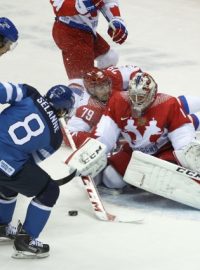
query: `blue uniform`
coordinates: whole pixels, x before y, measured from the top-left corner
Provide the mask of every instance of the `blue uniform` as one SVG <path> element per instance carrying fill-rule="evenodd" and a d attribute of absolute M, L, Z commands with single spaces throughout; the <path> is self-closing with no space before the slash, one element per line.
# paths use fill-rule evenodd
<path fill-rule="evenodd" d="M 62 135 L 58 120 L 53 110 L 53 109 L 45 99 L 36 89 L 28 85 L 24 84 L 0 83 L 0 103 L 3 104 L 9 103 L 10 105 L 0 113 L 0 170 L 4 172 L 6 175 L 11 176 L 20 170 L 25 163 L 30 160 L 33 159 L 36 163 L 46 158 L 56 151 L 60 147 L 62 140 Z"/>

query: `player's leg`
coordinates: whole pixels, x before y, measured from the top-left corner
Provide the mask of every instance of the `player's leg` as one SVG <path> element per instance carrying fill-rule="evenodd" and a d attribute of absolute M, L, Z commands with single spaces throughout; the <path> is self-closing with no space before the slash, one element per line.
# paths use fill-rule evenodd
<path fill-rule="evenodd" d="M 14 238 L 16 235 L 16 229 L 13 225 L 12 227 L 11 223 L 14 211 L 16 205 L 17 193 L 5 187 L 0 185 L 0 241 L 3 241 L 9 239 L 14 239 Z M 3 173 L 0 172 L 0 183 L 2 178 L 3 174 Z"/>
<path fill-rule="evenodd" d="M 97 33 L 97 37 L 95 40 L 94 45 L 95 59 L 97 63 L 97 67 L 102 69 L 111 66 L 116 66 L 118 62 L 119 58 L 119 57 L 115 50 L 113 50 L 105 40 Z"/>
<path fill-rule="evenodd" d="M 41 257 L 45 257 L 49 255 L 49 245 L 41 243 L 36 240 L 46 224 L 50 215 L 52 208 L 56 202 L 59 195 L 59 188 L 56 182 L 51 179 L 49 175 L 38 166 L 32 163 L 27 163 L 20 172 L 17 173 L 13 179 L 14 180 L 7 181 L 7 185 L 11 189 L 15 191 L 28 197 L 33 197 L 28 207 L 25 219 L 23 225 L 19 224 L 17 234 L 14 243 L 15 252 L 13 257 L 18 258 Z"/>
<path fill-rule="evenodd" d="M 61 22 L 55 22 L 53 29 L 53 37 L 55 42 L 59 48 L 62 52 L 63 60 L 66 71 L 69 79 L 80 78 L 86 72 L 94 67 L 94 38 L 93 34 L 88 32 L 71 27 Z"/>

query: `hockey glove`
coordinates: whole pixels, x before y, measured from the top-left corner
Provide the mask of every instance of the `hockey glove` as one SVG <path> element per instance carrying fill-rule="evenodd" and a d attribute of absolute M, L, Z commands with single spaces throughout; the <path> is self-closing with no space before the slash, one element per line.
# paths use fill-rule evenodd
<path fill-rule="evenodd" d="M 184 167 L 195 171 L 199 173 L 200 173 L 200 142 L 197 140 L 195 140 L 189 144 L 182 149 L 180 150 L 175 150 L 174 152 L 175 156 L 180 164 Z"/>
<path fill-rule="evenodd" d="M 91 13 L 98 10 L 98 9 L 102 8 L 104 4 L 103 0 L 76 0 L 76 5 L 75 3 L 76 9 L 79 13 L 83 15 L 89 13 Z"/>
<path fill-rule="evenodd" d="M 66 161 L 65 163 L 69 166 L 69 169 L 70 173 L 75 171 L 76 169 L 77 171 L 77 176 L 90 176 L 94 177 L 95 176 L 105 167 L 107 163 L 106 146 L 95 139 L 89 138 L 84 143 L 81 147 L 72 153 Z"/>
<path fill-rule="evenodd" d="M 124 21 L 120 18 L 116 18 L 115 16 L 109 23 L 108 33 L 111 37 L 113 41 L 119 44 L 122 44 L 126 39 L 128 35 L 128 31 L 127 30 Z"/>

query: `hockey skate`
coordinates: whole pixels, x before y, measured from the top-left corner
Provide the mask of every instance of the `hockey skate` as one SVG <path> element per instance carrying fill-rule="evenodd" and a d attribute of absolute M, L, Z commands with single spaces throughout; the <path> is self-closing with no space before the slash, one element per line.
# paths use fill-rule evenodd
<path fill-rule="evenodd" d="M 23 228 L 21 223 L 19 223 L 17 230 L 16 239 L 15 237 L 13 249 L 14 247 L 14 253 L 12 254 L 12 258 L 21 259 L 33 259 L 44 258 L 48 256 L 49 256 L 49 245 L 43 243 L 29 236 Z"/>
<path fill-rule="evenodd" d="M 0 224 L 0 243 L 3 242 L 7 242 L 7 241 L 15 239 L 16 235 L 16 231 L 17 231 L 16 227 L 15 227 L 10 224 Z"/>

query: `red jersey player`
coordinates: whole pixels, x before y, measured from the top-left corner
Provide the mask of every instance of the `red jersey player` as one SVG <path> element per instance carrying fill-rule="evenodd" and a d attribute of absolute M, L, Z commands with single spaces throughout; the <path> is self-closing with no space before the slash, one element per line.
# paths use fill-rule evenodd
<path fill-rule="evenodd" d="M 75 105 L 76 109 L 74 114 L 68 121 L 68 128 L 72 135 L 75 143 L 78 148 L 81 145 L 87 137 L 91 136 L 92 129 L 94 128 L 99 121 L 106 107 L 107 103 L 109 99 L 115 92 L 119 91 L 123 91 L 127 90 L 130 78 L 137 72 L 141 69 L 137 66 L 131 65 L 116 67 L 110 67 L 106 69 L 102 70 L 96 68 L 89 72 L 84 75 L 83 80 L 72 80 L 69 87 L 75 88 L 82 89 L 82 96 L 79 100 Z M 77 96 L 75 93 L 75 97 Z"/>
<path fill-rule="evenodd" d="M 133 149 L 148 154 L 153 155 L 161 159 L 176 163 L 177 157 L 182 165 L 184 162 L 183 151 L 194 142 L 196 137 L 194 127 L 188 116 L 184 112 L 176 98 L 162 93 L 157 93 L 157 85 L 153 78 L 148 73 L 138 72 L 134 76 L 130 81 L 128 91 L 116 92 L 110 99 L 107 108 L 99 122 L 94 133 L 98 140 L 107 146 L 107 152 L 110 152 L 114 146 L 120 134 L 124 137 L 127 142 L 119 152 L 109 158 L 109 165 L 104 172 L 103 183 L 110 188 L 121 188 L 127 184 L 121 179 L 130 160 Z M 194 167 L 189 169 L 197 170 L 195 162 L 190 162 Z"/>
<path fill-rule="evenodd" d="M 118 56 L 115 51 L 111 50 L 109 45 L 96 31 L 99 15 L 101 12 L 108 21 L 108 33 L 114 42 L 121 44 L 126 40 L 128 33 L 124 22 L 121 17 L 118 4 L 118 0 L 50 0 L 56 17 L 52 32 L 54 40 L 58 47 L 62 52 L 64 65 L 69 79 L 82 77 L 84 73 L 90 70 L 94 67 L 94 61 L 97 60 L 97 66 L 100 68 L 104 68 L 112 65 L 116 65 L 118 60 Z"/>

